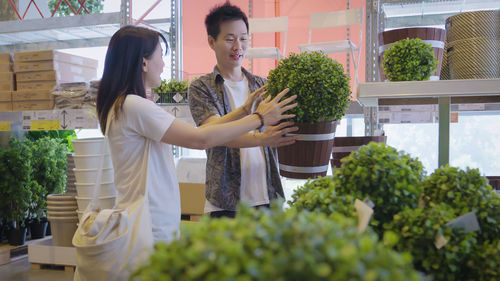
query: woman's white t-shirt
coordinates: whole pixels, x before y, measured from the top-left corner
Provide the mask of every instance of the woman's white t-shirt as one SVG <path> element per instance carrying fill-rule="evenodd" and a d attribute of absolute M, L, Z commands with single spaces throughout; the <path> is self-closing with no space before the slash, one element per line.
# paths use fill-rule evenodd
<path fill-rule="evenodd" d="M 178 181 L 176 177 L 171 145 L 162 143 L 161 139 L 174 120 L 176 118 L 151 101 L 136 95 L 128 95 L 125 100 L 122 109 L 118 118 L 114 118 L 111 122 L 108 135 L 111 155 L 114 169 L 115 185 L 117 191 L 116 208 L 125 208 L 140 196 L 140 184 L 146 181 L 146 191 L 148 197 L 153 229 L 154 242 L 171 240 L 179 236 L 180 214 L 180 199 Z M 147 162 L 142 160 L 147 151 L 147 140 L 152 141 Z M 146 168 L 147 172 L 143 173 Z"/>

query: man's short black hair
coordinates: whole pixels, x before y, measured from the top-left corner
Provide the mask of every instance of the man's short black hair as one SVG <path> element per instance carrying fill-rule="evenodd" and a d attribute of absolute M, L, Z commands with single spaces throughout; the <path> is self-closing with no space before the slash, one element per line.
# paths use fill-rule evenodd
<path fill-rule="evenodd" d="M 248 24 L 248 19 L 244 12 L 238 7 L 233 5 L 227 0 L 224 4 L 218 5 L 211 9 L 210 13 L 206 16 L 205 23 L 208 35 L 212 37 L 216 40 L 220 32 L 220 24 L 223 22 L 228 21 L 243 20 L 245 24 L 248 32 L 249 27 Z"/>

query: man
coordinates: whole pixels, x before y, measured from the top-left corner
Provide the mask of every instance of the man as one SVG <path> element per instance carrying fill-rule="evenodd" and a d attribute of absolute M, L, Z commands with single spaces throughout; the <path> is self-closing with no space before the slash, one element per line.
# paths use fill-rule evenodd
<path fill-rule="evenodd" d="M 224 147 L 217 147 L 207 150 L 206 187 L 206 196 L 205 213 L 210 213 L 211 217 L 234 217 L 237 204 L 241 200 L 254 207 L 269 206 L 269 201 L 284 196 L 277 163 L 277 153 L 275 147 L 292 144 L 298 138 L 294 136 L 285 137 L 284 134 L 298 130 L 291 122 L 284 122 L 275 126 L 269 126 L 256 132 L 249 133 L 233 141 L 226 143 Z M 189 102 L 192 115 L 198 126 L 233 121 L 251 114 L 254 106 L 264 91 L 265 79 L 250 73 L 241 67 L 248 45 L 248 21 L 246 15 L 237 7 L 228 2 L 212 9 L 205 19 L 209 45 L 215 52 L 217 63 L 212 73 L 207 74 L 193 81 L 189 88 Z"/>

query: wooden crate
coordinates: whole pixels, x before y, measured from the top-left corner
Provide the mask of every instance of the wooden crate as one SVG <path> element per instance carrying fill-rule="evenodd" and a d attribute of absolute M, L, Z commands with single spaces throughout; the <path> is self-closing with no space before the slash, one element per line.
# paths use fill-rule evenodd
<path fill-rule="evenodd" d="M 0 265 L 1 265 L 15 261 L 21 259 L 25 257 L 28 251 L 28 247 L 25 243 L 25 245 L 16 246 L 8 245 L 0 245 Z"/>
<path fill-rule="evenodd" d="M 64 267 L 64 271 L 74 271 L 76 264 L 76 249 L 73 247 L 67 247 L 53 246 L 51 236 L 45 237 L 47 238 L 36 240 L 36 242 L 28 244 L 28 259 L 30 263 L 34 269 L 46 268 L 53 268 Z"/>

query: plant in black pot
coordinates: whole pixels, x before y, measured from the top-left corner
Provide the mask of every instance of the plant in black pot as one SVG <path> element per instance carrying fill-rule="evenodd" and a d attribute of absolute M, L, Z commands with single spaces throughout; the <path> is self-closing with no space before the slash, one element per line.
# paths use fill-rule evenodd
<path fill-rule="evenodd" d="M 26 233 L 25 221 L 27 217 L 32 197 L 32 185 L 37 184 L 31 180 L 31 149 L 21 141 L 12 137 L 9 141 L 9 148 L 0 150 L 0 198 L 0 215 L 7 225 L 7 237 L 10 245 L 22 245 L 25 243 Z"/>
<path fill-rule="evenodd" d="M 418 38 L 414 38 L 412 39 L 404 39 L 396 42 L 385 52 L 383 62 L 384 73 L 389 81 L 414 81 L 429 80 L 432 74 L 436 71 L 437 59 L 435 58 L 433 49 L 431 45 L 424 42 Z"/>
<path fill-rule="evenodd" d="M 301 178 L 305 179 L 320 176 L 325 176 L 327 172 L 337 121 L 341 119 L 348 106 L 351 93 L 349 79 L 341 64 L 333 60 L 323 53 L 319 52 L 306 52 L 299 54 L 291 54 L 288 58 L 281 60 L 276 68 L 269 72 L 267 88 L 270 95 L 274 97 L 284 89 L 289 88 L 288 96 L 297 95 L 298 106 L 288 112 L 296 115 L 293 119 L 299 129 L 296 133 L 301 136 L 296 143 L 278 149 L 281 175 L 292 178 Z"/>
<path fill-rule="evenodd" d="M 50 0 L 48 3 L 49 10 L 53 13 L 57 9 L 56 13 L 60 16 L 65 16 L 74 15 L 76 11 L 78 15 L 88 14 L 99 13 L 103 10 L 103 4 L 104 0 L 88 0 L 84 1 L 78 0 L 63 0 L 65 1 L 57 0 Z M 71 4 L 71 8 L 68 6 L 68 2 L 70 6 Z"/>
<path fill-rule="evenodd" d="M 44 236 L 43 230 L 47 228 L 47 222 L 46 218 L 47 208 L 47 195 L 52 194 L 60 194 L 65 191 L 66 183 L 66 159 L 68 151 L 67 145 L 63 139 L 48 137 L 43 137 L 35 140 L 36 141 L 25 140 L 31 148 L 33 157 L 32 164 L 32 178 L 39 186 L 32 186 L 33 199 L 30 209 L 30 225 L 34 228 L 38 229 L 41 227 L 42 232 L 35 232 L 35 237 L 40 238 Z"/>

